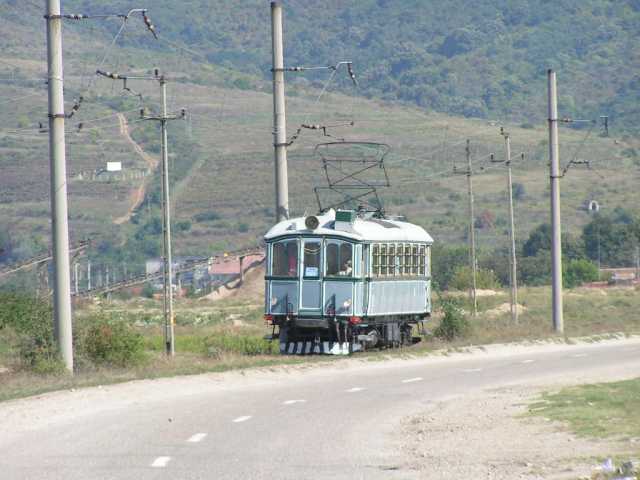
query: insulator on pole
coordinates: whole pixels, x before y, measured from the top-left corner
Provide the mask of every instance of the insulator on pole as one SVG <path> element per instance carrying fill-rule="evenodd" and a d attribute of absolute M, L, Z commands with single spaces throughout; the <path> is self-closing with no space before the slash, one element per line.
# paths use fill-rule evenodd
<path fill-rule="evenodd" d="M 348 63 L 347 64 L 348 72 L 351 79 L 355 86 L 359 85 L 358 84 L 353 68 L 353 64 L 350 62 Z"/>
<path fill-rule="evenodd" d="M 156 32 L 155 27 L 150 20 L 146 13 L 146 11 L 143 11 L 142 14 L 144 23 L 148 29 L 153 35 L 155 39 L 159 39 Z"/>

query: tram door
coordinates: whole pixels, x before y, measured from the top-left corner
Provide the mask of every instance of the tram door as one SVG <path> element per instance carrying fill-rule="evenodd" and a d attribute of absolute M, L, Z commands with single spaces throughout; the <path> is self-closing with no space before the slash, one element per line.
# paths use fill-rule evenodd
<path fill-rule="evenodd" d="M 303 264 L 300 274 L 302 278 L 300 282 L 301 288 L 300 296 L 301 300 L 300 309 L 306 311 L 311 314 L 317 314 L 321 312 L 321 295 L 322 291 L 321 278 L 321 257 L 322 245 L 321 240 L 315 239 L 303 240 Z"/>

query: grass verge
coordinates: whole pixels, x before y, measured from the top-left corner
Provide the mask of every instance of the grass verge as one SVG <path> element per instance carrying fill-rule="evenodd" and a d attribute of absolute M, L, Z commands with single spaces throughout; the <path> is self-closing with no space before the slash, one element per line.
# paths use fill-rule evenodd
<path fill-rule="evenodd" d="M 19 343 L 11 329 L 0 330 L 0 401 L 63 389 L 110 384 L 139 379 L 166 377 L 269 366 L 341 361 L 333 357 L 299 357 L 279 356 L 276 344 L 266 344 L 261 337 L 267 332 L 262 321 L 262 305 L 258 298 L 232 298 L 213 303 L 187 299 L 176 301 L 177 324 L 176 329 L 176 357 L 169 361 L 163 354 L 161 303 L 146 299 L 95 303 L 84 306 L 75 313 L 81 325 L 84 317 L 104 315 L 129 325 L 142 337 L 144 359 L 140 364 L 124 366 L 77 362 L 79 369 L 75 376 L 37 374 L 19 362 Z M 400 350 L 370 351 L 356 356 L 366 361 L 380 361 L 390 357 L 414 357 L 442 349 L 458 349 L 466 346 L 529 340 L 553 339 L 566 342 L 568 337 L 606 338 L 613 332 L 640 334 L 640 296 L 632 289 L 617 289 L 601 290 L 575 289 L 565 293 L 565 337 L 554 336 L 551 325 L 550 291 L 548 287 L 521 289 L 521 303 L 525 307 L 518 324 L 512 324 L 508 311 L 503 308 L 509 297 L 501 290 L 492 296 L 479 298 L 479 317 L 468 319 L 469 327 L 463 335 L 447 341 L 431 336 L 413 347 Z M 435 331 L 443 318 L 438 312 L 430 323 L 430 330 Z"/>
<path fill-rule="evenodd" d="M 540 401 L 530 405 L 530 413 L 554 420 L 567 423 L 570 429 L 579 436 L 597 438 L 614 438 L 618 440 L 639 442 L 640 437 L 640 378 L 631 380 L 608 383 L 593 384 L 567 388 L 555 393 L 544 393 Z M 640 452 L 640 442 L 636 446 Z"/>

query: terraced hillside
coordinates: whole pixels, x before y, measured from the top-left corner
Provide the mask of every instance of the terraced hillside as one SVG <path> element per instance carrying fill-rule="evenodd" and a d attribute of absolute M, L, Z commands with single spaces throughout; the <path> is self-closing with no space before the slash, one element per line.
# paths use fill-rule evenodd
<path fill-rule="evenodd" d="M 175 254 L 200 254 L 254 244 L 273 221 L 273 175 L 270 85 L 262 78 L 205 62 L 206 55 L 180 43 L 155 43 L 133 18 L 113 49 L 108 46 L 114 35 L 98 26 L 72 24 L 65 27 L 65 50 L 68 109 L 81 94 L 85 99 L 77 115 L 67 122 L 70 173 L 95 172 L 112 160 L 122 161 L 126 178 L 100 181 L 89 175 L 70 175 L 69 183 L 72 238 L 96 238 L 98 253 L 137 262 L 157 252 L 158 241 L 152 240 L 157 219 L 159 178 L 151 175 L 144 200 L 130 223 L 114 224 L 131 206 L 142 181 L 133 174 L 148 164 L 122 132 L 118 113 L 127 117 L 132 139 L 151 156 L 159 154 L 158 126 L 138 120 L 139 107 L 158 109 L 157 87 L 151 83 L 130 85 L 144 100 L 122 91 L 120 85 L 91 75 L 97 66 L 113 71 L 146 72 L 159 65 L 170 77 L 170 109 L 188 108 L 190 121 L 170 124 L 171 171 L 174 184 Z M 354 126 L 329 129 L 334 137 L 390 143 L 393 149 L 387 160 L 392 187 L 382 194 L 389 212 L 402 214 L 426 227 L 439 242 L 459 242 L 465 239 L 466 189 L 465 177 L 452 174 L 454 161 L 462 167 L 466 139 L 470 137 L 476 173 L 476 209 L 483 222 L 478 234 L 481 246 L 491 248 L 506 242 L 505 171 L 487 161 L 489 152 L 504 155 L 497 121 L 461 118 L 419 107 L 363 98 L 339 75 L 320 96 L 328 76 L 317 75 L 310 80 L 288 77 L 288 122 L 291 135 L 301 123 L 333 124 L 354 121 Z M 0 14 L 0 30 L 16 32 L 0 39 L 0 103 L 11 115 L 0 115 L 0 228 L 24 242 L 22 255 L 44 248 L 48 242 L 48 173 L 47 134 L 39 132 L 39 122 L 46 123 L 42 23 L 37 16 L 24 19 Z M 589 219 L 583 203 L 595 198 L 607 209 L 639 202 L 640 193 L 637 189 L 639 159 L 637 138 L 614 129 L 607 138 L 597 126 L 593 131 L 564 128 L 561 133 L 561 156 L 565 164 L 572 159 L 591 160 L 592 170 L 573 166 L 562 183 L 565 228 L 576 231 Z M 545 110 L 539 107 L 531 121 L 506 125 L 512 136 L 514 155 L 525 151 L 525 159 L 514 166 L 514 180 L 523 185 L 515 207 L 519 239 L 548 217 L 548 184 Z M 312 155 L 315 144 L 333 139 L 305 129 L 288 154 L 292 214 L 316 211 L 312 187 L 323 182 L 319 160 Z M 535 103 L 543 106 L 546 91 L 535 91 Z M 2 13 L 17 11 L 9 2 Z M 563 75 L 560 71 L 560 94 L 564 95 Z M 138 251 L 138 256 L 125 256 L 127 249 Z M 543 84 L 543 72 L 531 81 Z"/>

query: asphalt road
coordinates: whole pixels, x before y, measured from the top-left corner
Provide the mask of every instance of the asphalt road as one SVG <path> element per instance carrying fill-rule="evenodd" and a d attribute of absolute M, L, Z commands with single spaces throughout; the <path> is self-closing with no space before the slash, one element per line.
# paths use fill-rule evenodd
<path fill-rule="evenodd" d="M 406 459 L 397 438 L 401 420 L 447 398 L 513 385 L 541 386 L 582 383 L 595 379 L 614 379 L 640 376 L 640 338 L 595 344 L 497 348 L 446 357 L 383 361 L 348 360 L 321 367 L 276 369 L 149 381 L 52 394 L 0 404 L 0 480 L 29 479 L 48 480 L 127 479 L 373 479 L 414 478 L 411 473 L 394 468 Z"/>

